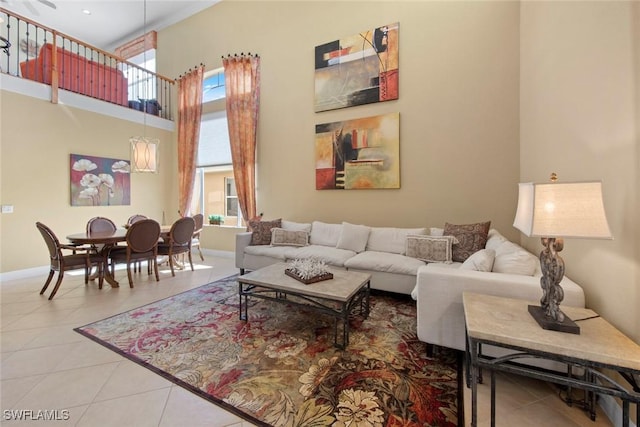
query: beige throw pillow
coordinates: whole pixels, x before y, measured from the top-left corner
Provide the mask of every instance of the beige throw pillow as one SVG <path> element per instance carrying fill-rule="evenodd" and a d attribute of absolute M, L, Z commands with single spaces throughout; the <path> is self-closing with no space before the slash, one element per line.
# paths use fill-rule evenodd
<path fill-rule="evenodd" d="M 271 231 L 272 234 L 271 239 L 271 246 L 305 246 L 308 244 L 308 240 L 309 236 L 308 232 L 301 230 L 293 231 L 295 230 L 286 230 L 282 228 L 272 228 Z"/>
<path fill-rule="evenodd" d="M 457 243 L 457 239 L 452 236 L 439 236 L 417 235 L 408 235 L 406 241 L 406 256 L 418 259 L 426 262 L 439 263 L 452 263 L 452 246 Z"/>

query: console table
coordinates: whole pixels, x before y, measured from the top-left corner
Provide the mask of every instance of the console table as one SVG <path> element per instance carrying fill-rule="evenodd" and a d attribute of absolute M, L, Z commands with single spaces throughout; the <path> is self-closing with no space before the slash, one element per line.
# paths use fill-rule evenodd
<path fill-rule="evenodd" d="M 463 298 L 467 338 L 467 371 L 470 382 L 472 401 L 472 426 L 477 426 L 477 385 L 481 369 L 485 368 L 491 372 L 491 425 L 495 427 L 495 372 L 500 371 L 513 373 L 584 390 L 588 393 L 608 394 L 619 398 L 623 401 L 623 427 L 629 427 L 629 403 L 635 403 L 637 415 L 640 420 L 640 393 L 622 386 L 603 373 L 601 369 L 609 369 L 631 377 L 640 375 L 640 346 L 631 340 L 590 309 L 562 306 L 563 313 L 581 325 L 581 334 L 577 335 L 542 329 L 528 312 L 527 307 L 532 301 L 504 298 L 465 292 Z M 537 369 L 516 362 L 532 358 L 547 359 L 567 364 L 567 374 Z M 508 355 L 496 358 L 490 358 L 482 354 L 482 344 L 488 344 L 510 350 Z M 584 370 L 584 375 L 576 376 L 570 375 L 575 366 Z"/>

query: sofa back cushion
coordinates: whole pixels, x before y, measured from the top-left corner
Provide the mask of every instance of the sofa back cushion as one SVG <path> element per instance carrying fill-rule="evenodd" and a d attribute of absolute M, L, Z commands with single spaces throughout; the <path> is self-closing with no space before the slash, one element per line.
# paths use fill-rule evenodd
<path fill-rule="evenodd" d="M 406 245 L 406 240 L 408 235 L 427 235 L 427 228 L 402 228 L 380 227 L 371 227 L 369 236 L 366 247 L 366 250 L 371 251 L 386 252 L 405 255 Z"/>
<path fill-rule="evenodd" d="M 496 254 L 492 270 L 493 272 L 533 276 L 536 272 L 538 260 L 535 256 L 518 245 L 509 241 L 505 241 L 495 250 Z"/>
<path fill-rule="evenodd" d="M 509 240 L 502 235 L 495 229 L 490 229 L 488 234 L 488 238 L 485 247 L 487 249 L 491 249 L 495 251 L 500 245 Z"/>
<path fill-rule="evenodd" d="M 337 248 L 351 250 L 357 253 L 363 252 L 365 250 L 370 232 L 370 227 L 363 225 L 357 225 L 343 222 L 340 236 L 336 246 Z"/>
<path fill-rule="evenodd" d="M 318 221 L 314 221 L 311 228 L 310 241 L 311 245 L 318 245 L 336 247 L 342 231 L 342 224 L 331 224 Z"/>
<path fill-rule="evenodd" d="M 301 223 L 285 220 L 283 218 L 282 223 L 282 228 L 286 230 L 295 231 L 305 231 L 310 234 L 312 226 L 311 223 Z"/>

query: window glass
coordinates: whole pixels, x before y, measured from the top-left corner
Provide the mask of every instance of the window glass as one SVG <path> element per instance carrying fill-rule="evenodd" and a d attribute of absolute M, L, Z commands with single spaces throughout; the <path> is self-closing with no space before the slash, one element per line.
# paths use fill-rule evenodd
<path fill-rule="evenodd" d="M 225 89 L 225 79 L 224 72 L 217 72 L 203 79 L 203 103 L 205 103 L 221 99 L 226 97 Z"/>
<path fill-rule="evenodd" d="M 231 152 L 227 124 L 226 111 L 219 111 L 203 115 L 201 122 L 198 152 L 197 167 L 227 165 L 232 165 Z"/>

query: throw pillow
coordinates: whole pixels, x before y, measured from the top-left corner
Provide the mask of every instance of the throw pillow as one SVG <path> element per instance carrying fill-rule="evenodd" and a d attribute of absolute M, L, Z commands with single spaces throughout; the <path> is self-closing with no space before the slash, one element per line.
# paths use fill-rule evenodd
<path fill-rule="evenodd" d="M 441 263 L 452 263 L 452 246 L 457 243 L 457 239 L 452 236 L 438 236 L 416 235 L 408 235 L 406 241 L 406 256 L 418 259 L 426 262 Z"/>
<path fill-rule="evenodd" d="M 271 230 L 274 228 L 281 228 L 281 219 L 277 219 L 270 221 L 252 220 L 248 221 L 249 223 L 249 227 L 252 231 L 251 245 L 269 245 L 271 242 Z"/>
<path fill-rule="evenodd" d="M 306 246 L 308 243 L 308 239 L 309 235 L 308 232 L 301 230 L 288 230 L 281 228 L 272 228 L 271 231 L 272 235 L 271 240 L 271 246 Z"/>
<path fill-rule="evenodd" d="M 496 255 L 495 251 L 492 249 L 483 249 L 472 254 L 469 258 L 468 257 L 460 267 L 461 270 L 470 270 L 486 272 L 491 272 L 493 268 L 494 262 Z"/>
<path fill-rule="evenodd" d="M 336 246 L 339 249 L 344 249 L 353 251 L 359 253 L 365 250 L 370 232 L 370 227 L 362 225 L 356 225 L 344 222 L 342 224 L 342 230 Z"/>
<path fill-rule="evenodd" d="M 474 253 L 485 248 L 488 237 L 488 233 L 490 228 L 490 221 L 480 223 L 457 225 L 445 223 L 444 231 L 444 235 L 450 235 L 456 237 L 460 243 L 453 248 L 453 261 L 463 262 Z"/>
<path fill-rule="evenodd" d="M 506 241 L 497 248 L 494 263 L 492 270 L 493 272 L 531 276 L 533 276 L 538 265 L 538 260 L 534 255 L 512 242 Z"/>

